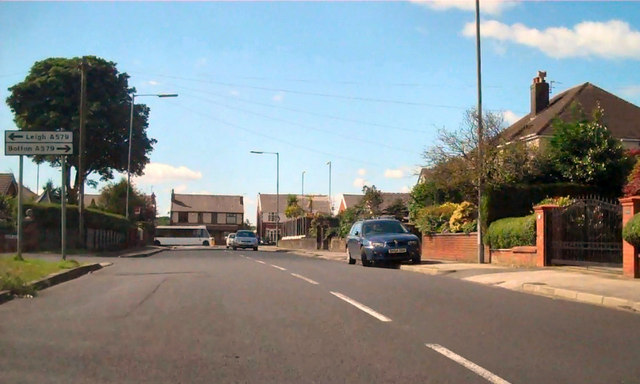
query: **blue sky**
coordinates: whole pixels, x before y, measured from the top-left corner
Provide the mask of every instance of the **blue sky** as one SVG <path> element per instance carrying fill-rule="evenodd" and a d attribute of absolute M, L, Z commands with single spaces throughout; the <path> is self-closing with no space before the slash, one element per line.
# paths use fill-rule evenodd
<path fill-rule="evenodd" d="M 72 57 L 95 55 L 117 63 L 118 71 L 130 74 L 130 83 L 140 93 L 179 93 L 178 99 L 136 98 L 151 107 L 149 135 L 158 140 L 144 177 L 134 179 L 137 189 L 158 195 L 159 215 L 168 213 L 171 192 L 245 195 L 246 217 L 255 223 L 257 193 L 276 193 L 276 156 L 249 154 L 251 150 L 280 152 L 280 194 L 300 193 L 305 170 L 304 193 L 328 194 L 329 190 L 329 160 L 332 164 L 332 194 L 359 193 L 364 183 L 388 192 L 406 192 L 415 184 L 423 150 L 434 143 L 438 128 L 458 128 L 465 110 L 476 105 L 476 69 L 473 0 L 465 1 L 387 2 L 184 2 L 0 3 L 0 126 L 5 130 L 16 129 L 10 109 L 6 106 L 7 88 L 23 80 L 33 63 L 50 57 Z M 483 85 L 484 108 L 504 114 L 507 124 L 529 112 L 529 87 L 538 70 L 546 70 L 553 84 L 552 95 L 587 81 L 640 106 L 640 2 L 481 1 Z M 59 185 L 60 171 L 45 165 L 40 167 L 40 188 L 49 178 Z M 36 190 L 36 165 L 27 160 L 24 169 L 25 185 Z M 2 156 L 0 172 L 18 172 L 18 157 Z"/>

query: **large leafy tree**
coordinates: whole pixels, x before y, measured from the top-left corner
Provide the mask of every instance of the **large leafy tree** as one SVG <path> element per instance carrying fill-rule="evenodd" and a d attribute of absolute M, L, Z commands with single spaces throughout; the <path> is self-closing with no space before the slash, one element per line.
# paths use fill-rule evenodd
<path fill-rule="evenodd" d="M 13 113 L 16 126 L 21 130 L 44 131 L 69 130 L 74 132 L 74 155 L 67 157 L 67 166 L 75 169 L 75 180 L 72 188 L 69 171 L 65 182 L 72 200 L 76 201 L 78 180 L 84 180 L 90 173 L 96 173 L 105 181 L 114 179 L 114 171 L 121 172 L 126 171 L 127 167 L 130 104 L 131 100 L 130 93 L 136 91 L 128 86 L 128 74 L 119 73 L 115 63 L 93 56 L 87 56 L 86 96 L 87 100 L 85 162 L 84 175 L 78 175 L 79 112 L 81 83 L 80 58 L 49 58 L 35 63 L 23 81 L 9 88 L 10 96 L 5 100 Z M 131 166 L 132 174 L 141 175 L 156 141 L 147 136 L 149 108 L 142 104 L 136 104 L 134 109 Z M 35 156 L 31 159 L 38 164 L 45 161 L 56 167 L 60 167 L 60 158 L 55 156 Z"/>
<path fill-rule="evenodd" d="M 101 191 L 101 196 L 98 208 L 108 212 L 124 215 L 124 210 L 126 198 L 127 181 L 124 177 L 118 183 L 110 182 Z M 134 217 L 136 208 L 140 208 L 140 212 L 135 217 L 139 220 L 153 220 L 155 212 L 148 212 L 150 211 L 147 206 L 147 202 L 143 193 L 132 187 L 130 191 L 130 196 L 129 213 L 130 217 Z"/>
<path fill-rule="evenodd" d="M 616 195 L 620 193 L 634 162 L 626 153 L 620 141 L 612 136 L 606 125 L 604 117 L 604 111 L 599 105 L 594 109 L 590 119 L 584 115 L 580 106 L 576 104 L 572 106 L 573 117 L 571 121 L 555 120 L 554 125 L 554 133 L 547 150 L 548 158 L 552 163 L 552 167 L 560 176 L 562 180 L 581 184 L 605 187 Z"/>

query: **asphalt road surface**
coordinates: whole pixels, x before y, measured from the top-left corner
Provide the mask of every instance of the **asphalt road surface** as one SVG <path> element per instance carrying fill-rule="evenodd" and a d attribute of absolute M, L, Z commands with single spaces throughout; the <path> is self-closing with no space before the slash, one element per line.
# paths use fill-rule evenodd
<path fill-rule="evenodd" d="M 113 266 L 46 290 L 35 299 L 19 299 L 0 305 L 0 383 L 530 383 L 640 383 L 640 315 L 599 307 L 529 295 L 440 276 L 430 276 L 388 268 L 370 268 L 282 253 L 216 250 L 169 251 L 147 258 L 114 260 Z"/>

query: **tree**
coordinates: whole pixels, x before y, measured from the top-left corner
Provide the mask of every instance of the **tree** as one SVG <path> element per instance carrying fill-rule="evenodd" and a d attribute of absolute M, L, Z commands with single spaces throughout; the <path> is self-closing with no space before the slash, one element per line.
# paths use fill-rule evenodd
<path fill-rule="evenodd" d="M 50 178 L 46 183 L 43 188 L 43 193 L 48 193 L 51 199 L 51 202 L 59 204 L 61 201 L 61 188 L 59 187 L 55 187 L 52 180 Z"/>
<path fill-rule="evenodd" d="M 123 177 L 118 183 L 109 183 L 102 189 L 99 208 L 109 212 L 118 214 L 124 216 L 124 211 L 127 187 L 127 180 Z M 146 208 L 147 202 L 145 196 L 139 191 L 132 186 L 130 192 L 129 216 L 134 217 L 134 209 L 137 207 L 143 208 L 140 210 L 141 214 L 135 216 L 139 220 L 152 220 L 156 218 L 145 217 L 142 213 L 147 212 Z"/>
<path fill-rule="evenodd" d="M 532 169 L 532 157 L 526 145 L 517 143 L 506 143 L 501 136 L 505 124 L 501 115 L 486 111 L 483 117 L 483 163 L 481 168 L 478 167 L 478 147 L 479 143 L 477 133 L 478 114 L 474 108 L 465 112 L 463 122 L 457 130 L 450 130 L 443 128 L 439 130 L 436 144 L 428 148 L 423 153 L 423 157 L 430 170 L 429 181 L 433 182 L 436 189 L 440 195 L 446 194 L 448 200 L 459 201 L 465 200 L 476 201 L 478 181 L 481 177 L 484 185 L 497 185 L 521 182 L 531 177 Z"/>
<path fill-rule="evenodd" d="M 358 205 L 361 211 L 365 217 L 372 217 L 379 216 L 382 212 L 381 206 L 383 202 L 383 199 L 380 191 L 373 185 L 370 187 L 365 185 L 362 190 L 364 194 L 362 199 Z"/>
<path fill-rule="evenodd" d="M 401 221 L 409 215 L 409 211 L 402 199 L 398 198 L 392 202 L 393 203 L 383 210 L 383 213 L 387 215 L 392 215 L 397 220 Z"/>
<path fill-rule="evenodd" d="M 288 218 L 300 217 L 304 214 L 304 210 L 299 206 L 297 196 L 293 195 L 288 195 L 288 201 L 287 206 L 285 210 L 285 216 Z"/>
<path fill-rule="evenodd" d="M 549 158 L 552 162 L 553 167 L 564 181 L 587 185 L 602 186 L 616 195 L 619 195 L 634 162 L 625 152 L 620 141 L 612 136 L 604 122 L 604 110 L 598 105 L 592 112 L 591 120 L 585 117 L 579 104 L 573 104 L 573 121 L 566 121 L 558 120 L 554 121 L 554 133 L 547 150 Z"/>
<path fill-rule="evenodd" d="M 67 156 L 67 167 L 76 169 L 73 189 L 70 180 L 70 172 L 67 172 L 66 186 L 72 201 L 76 201 L 79 176 L 78 171 L 78 158 L 80 87 L 80 69 L 81 58 L 50 58 L 35 63 L 23 81 L 9 88 L 10 96 L 5 100 L 13 113 L 16 126 L 21 130 L 53 131 L 62 129 L 74 132 L 74 155 Z M 136 90 L 128 87 L 129 74 L 117 72 L 116 64 L 94 56 L 88 56 L 87 85 L 87 106 L 85 160 L 83 180 L 91 173 L 98 173 L 103 181 L 113 180 L 113 171 L 122 172 L 127 170 L 129 126 L 131 99 L 130 94 Z M 147 137 L 146 129 L 148 125 L 149 108 L 143 104 L 136 104 L 134 110 L 131 159 L 131 174 L 142 175 L 156 140 Z M 37 163 L 46 161 L 55 167 L 60 167 L 60 159 L 56 156 L 33 156 L 32 160 Z"/>

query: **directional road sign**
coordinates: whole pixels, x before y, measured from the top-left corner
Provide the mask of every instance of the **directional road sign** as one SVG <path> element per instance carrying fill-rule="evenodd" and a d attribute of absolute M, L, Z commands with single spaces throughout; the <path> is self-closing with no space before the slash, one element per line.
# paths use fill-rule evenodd
<path fill-rule="evenodd" d="M 5 131 L 5 155 L 73 155 L 73 132 L 69 131 Z"/>

